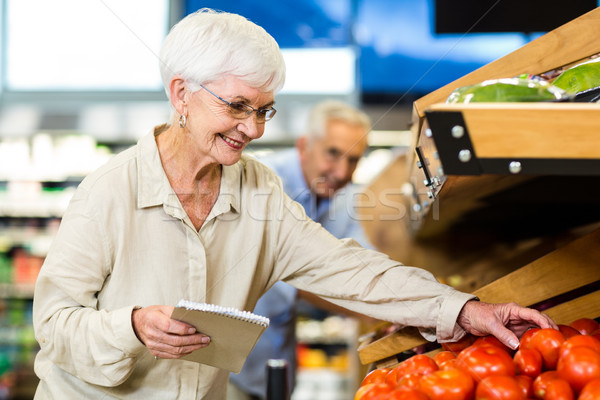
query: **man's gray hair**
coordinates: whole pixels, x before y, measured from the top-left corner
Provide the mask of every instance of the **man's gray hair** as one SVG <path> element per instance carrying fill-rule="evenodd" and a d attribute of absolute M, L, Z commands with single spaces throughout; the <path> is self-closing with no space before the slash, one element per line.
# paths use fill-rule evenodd
<path fill-rule="evenodd" d="M 353 125 L 362 127 L 368 133 L 371 129 L 371 121 L 367 114 L 353 106 L 345 102 L 336 100 L 326 100 L 319 103 L 312 108 L 309 116 L 306 137 L 312 142 L 324 136 L 326 132 L 326 126 L 329 121 L 333 120 L 340 121 Z"/>

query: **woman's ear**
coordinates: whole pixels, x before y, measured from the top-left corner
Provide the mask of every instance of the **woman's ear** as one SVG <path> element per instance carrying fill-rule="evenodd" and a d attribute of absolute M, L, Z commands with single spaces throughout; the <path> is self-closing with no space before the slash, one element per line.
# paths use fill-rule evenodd
<path fill-rule="evenodd" d="M 185 97 L 187 92 L 185 81 L 181 76 L 177 75 L 171 79 L 170 86 L 170 95 L 171 103 L 176 111 L 181 115 L 183 114 L 185 109 L 186 103 Z"/>

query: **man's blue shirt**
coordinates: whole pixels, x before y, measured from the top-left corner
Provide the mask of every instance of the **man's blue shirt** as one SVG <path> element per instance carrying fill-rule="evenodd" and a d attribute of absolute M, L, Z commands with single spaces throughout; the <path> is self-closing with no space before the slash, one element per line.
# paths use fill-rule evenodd
<path fill-rule="evenodd" d="M 268 359 L 286 359 L 288 363 L 288 376 L 290 388 L 294 387 L 296 368 L 296 340 L 295 336 L 297 289 L 283 282 L 277 282 L 269 291 L 262 296 L 253 311 L 270 319 L 270 326 L 263 334 L 247 359 L 240 374 L 230 374 L 230 380 L 245 392 L 262 398 L 266 398 L 266 364 Z M 309 189 L 304 178 L 297 149 L 290 149 L 259 158 L 259 160 L 275 171 L 281 179 L 284 190 L 291 198 L 303 206 L 308 217 L 319 223 L 334 236 L 338 238 L 353 238 L 364 247 L 372 248 L 363 230 L 355 210 L 354 202 L 357 191 L 353 185 L 340 189 L 332 199 L 320 199 L 317 203 L 317 198 Z"/>

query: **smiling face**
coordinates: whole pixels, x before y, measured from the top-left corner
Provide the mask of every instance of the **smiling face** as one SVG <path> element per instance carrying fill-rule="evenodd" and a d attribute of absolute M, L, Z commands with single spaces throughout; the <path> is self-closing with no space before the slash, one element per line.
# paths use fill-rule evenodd
<path fill-rule="evenodd" d="M 204 85 L 210 92 L 201 88 L 193 92 L 188 90 L 185 95 L 187 112 L 187 121 L 184 130 L 191 140 L 191 144 L 196 155 L 207 161 L 225 165 L 232 165 L 240 159 L 243 150 L 250 141 L 260 138 L 264 134 L 265 122 L 257 120 L 256 111 L 246 118 L 240 119 L 234 118 L 228 110 L 228 105 L 215 96 L 218 96 L 227 101 L 241 103 L 249 105 L 256 109 L 263 109 L 271 107 L 274 103 L 274 95 L 272 91 L 264 92 L 250 86 L 234 76 L 229 76 L 221 80 Z"/>
<path fill-rule="evenodd" d="M 302 169 L 307 184 L 318 197 L 329 198 L 333 196 L 335 192 L 347 185 L 350 181 L 359 161 L 367 147 L 367 133 L 364 127 L 333 119 L 327 122 L 324 136 L 311 142 L 305 136 L 298 141 L 298 147 Z"/>

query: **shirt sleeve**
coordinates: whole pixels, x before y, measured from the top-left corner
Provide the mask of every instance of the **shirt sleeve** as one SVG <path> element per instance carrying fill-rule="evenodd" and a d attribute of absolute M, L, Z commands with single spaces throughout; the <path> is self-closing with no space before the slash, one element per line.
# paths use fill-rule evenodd
<path fill-rule="evenodd" d="M 353 239 L 338 240 L 318 224 L 308 219 L 298 204 L 285 197 L 278 226 L 278 251 L 276 269 L 282 279 L 302 290 L 306 290 L 348 309 L 380 319 L 418 328 L 425 339 L 443 341 L 456 340 L 466 333 L 456 323 L 457 317 L 464 304 L 476 296 L 458 291 L 437 281 L 431 273 L 423 269 L 403 265 L 378 252 L 360 247 Z"/>
<path fill-rule="evenodd" d="M 109 242 L 88 201 L 86 192 L 80 188 L 76 192 L 62 221 L 59 230 L 36 283 L 33 308 L 33 321 L 36 336 L 45 359 L 71 374 L 87 382 L 104 386 L 115 386 L 126 380 L 134 369 L 136 355 L 146 348 L 136 337 L 132 326 L 131 317 L 133 306 L 112 310 L 99 310 L 97 296 L 111 273 Z"/>

